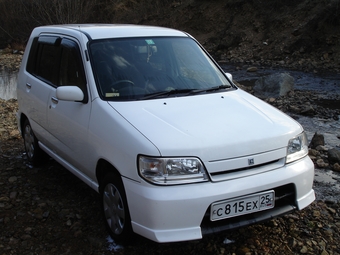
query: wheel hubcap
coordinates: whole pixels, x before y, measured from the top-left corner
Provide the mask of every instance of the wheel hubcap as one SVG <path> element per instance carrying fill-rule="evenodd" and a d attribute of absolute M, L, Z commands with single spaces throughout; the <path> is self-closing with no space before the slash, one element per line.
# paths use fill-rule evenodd
<path fill-rule="evenodd" d="M 110 183 L 110 184 L 106 185 L 103 195 L 103 204 L 105 217 L 107 221 L 108 226 L 110 227 L 113 232 L 113 233 L 118 235 L 122 233 L 124 227 L 125 219 L 125 212 L 122 198 L 118 190 L 114 185 Z"/>
<path fill-rule="evenodd" d="M 25 148 L 28 158 L 33 158 L 35 150 L 34 143 L 34 135 L 32 131 L 30 126 L 28 125 L 25 126 L 24 135 L 24 140 Z"/>

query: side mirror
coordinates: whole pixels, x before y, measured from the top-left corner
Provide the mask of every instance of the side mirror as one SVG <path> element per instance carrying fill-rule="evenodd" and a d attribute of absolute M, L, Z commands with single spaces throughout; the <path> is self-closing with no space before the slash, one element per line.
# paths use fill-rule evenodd
<path fill-rule="evenodd" d="M 227 77 L 230 81 L 234 81 L 233 80 L 232 74 L 226 72 L 227 73 L 225 73 Z"/>
<path fill-rule="evenodd" d="M 79 87 L 75 86 L 59 86 L 56 91 L 56 95 L 57 99 L 67 101 L 82 101 L 84 98 L 84 94 L 82 90 Z"/>

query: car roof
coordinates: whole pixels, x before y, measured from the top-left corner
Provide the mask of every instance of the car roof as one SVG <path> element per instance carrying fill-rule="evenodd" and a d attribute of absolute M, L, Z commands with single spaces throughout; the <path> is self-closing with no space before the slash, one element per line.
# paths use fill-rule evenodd
<path fill-rule="evenodd" d="M 134 37 L 155 36 L 171 36 L 188 37 L 189 35 L 184 32 L 170 28 L 161 27 L 155 26 L 135 25 L 129 24 L 67 24 L 63 25 L 58 25 L 44 26 L 36 28 L 36 31 L 42 33 L 46 32 L 50 32 L 67 33 L 67 30 L 79 31 L 87 35 L 92 40 L 98 39 L 113 38 Z"/>

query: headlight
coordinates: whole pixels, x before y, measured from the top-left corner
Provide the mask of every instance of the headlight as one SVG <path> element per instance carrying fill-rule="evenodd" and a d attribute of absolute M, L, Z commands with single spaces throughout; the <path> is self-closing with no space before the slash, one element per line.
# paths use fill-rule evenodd
<path fill-rule="evenodd" d="M 159 158 L 143 156 L 139 156 L 138 161 L 139 165 L 138 166 L 140 176 L 146 180 L 152 183 L 162 185 L 169 185 L 190 183 L 208 181 L 206 171 L 201 161 L 197 158 L 185 157 L 187 158 Z"/>
<path fill-rule="evenodd" d="M 304 157 L 308 154 L 308 146 L 306 134 L 304 132 L 302 133 L 296 137 L 290 140 L 289 141 L 287 150 L 287 154 L 286 163 L 289 163 L 297 160 Z"/>

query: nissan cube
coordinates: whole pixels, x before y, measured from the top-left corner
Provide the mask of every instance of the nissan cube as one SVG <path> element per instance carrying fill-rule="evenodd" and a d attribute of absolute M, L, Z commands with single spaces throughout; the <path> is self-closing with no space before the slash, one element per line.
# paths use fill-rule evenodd
<path fill-rule="evenodd" d="M 201 45 L 189 33 L 167 28 L 132 25 L 81 24 L 36 27 L 33 31 L 27 45 L 18 77 L 17 92 L 19 108 L 17 115 L 19 129 L 22 134 L 28 160 L 33 164 L 38 164 L 47 154 L 100 194 L 104 221 L 111 236 L 118 241 L 128 240 L 130 235 L 135 233 L 157 242 L 171 242 L 200 239 L 203 235 L 256 223 L 304 208 L 314 201 L 315 196 L 313 188 L 314 166 L 308 155 L 307 139 L 303 129 L 296 121 L 268 104 L 238 88 L 233 82 L 231 74 L 225 73 Z"/>

